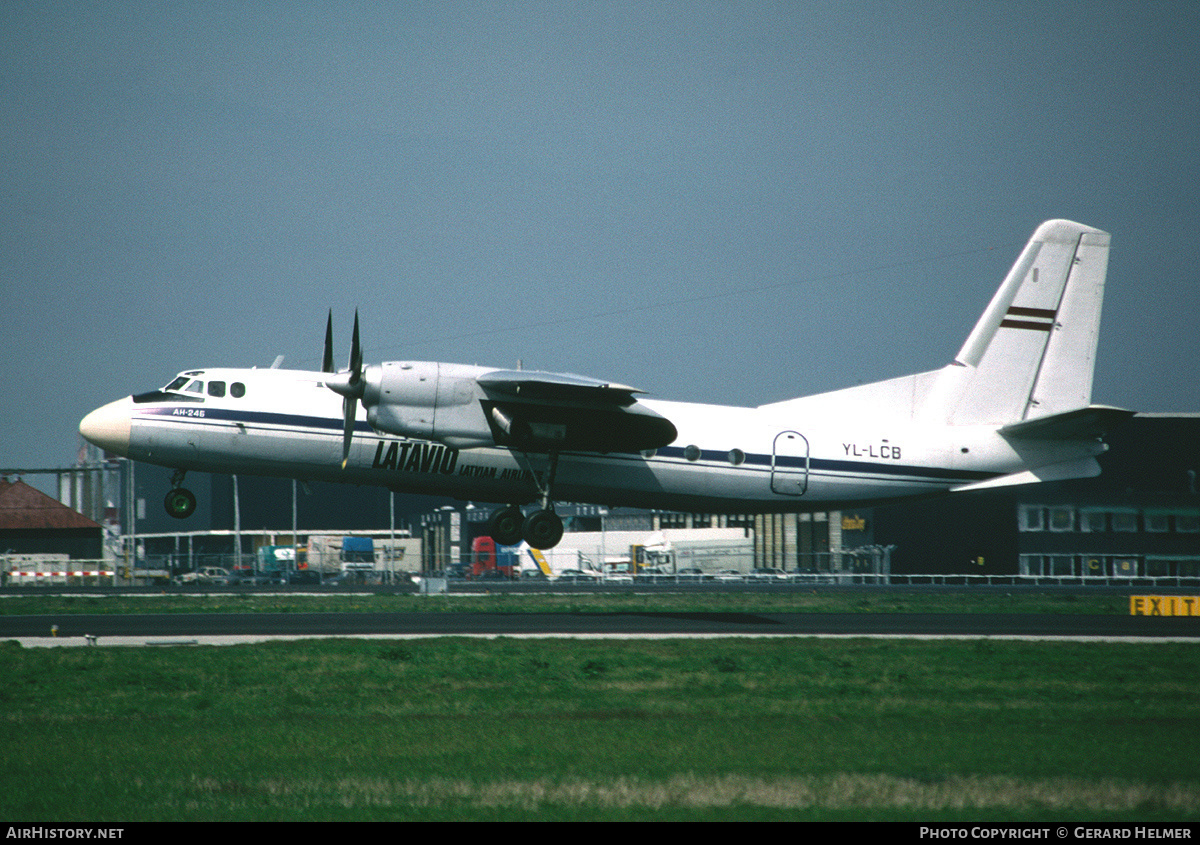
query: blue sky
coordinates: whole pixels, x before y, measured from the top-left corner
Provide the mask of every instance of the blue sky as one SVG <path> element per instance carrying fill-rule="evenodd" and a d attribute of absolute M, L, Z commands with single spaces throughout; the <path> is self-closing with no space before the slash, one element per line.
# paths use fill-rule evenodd
<path fill-rule="evenodd" d="M 78 447 L 77 420 L 104 401 L 163 385 L 178 371 L 211 365 L 319 367 L 326 310 L 333 308 L 339 360 L 345 361 L 354 309 L 360 309 L 366 360 L 414 358 L 568 371 L 634 384 L 664 398 L 752 405 L 938 367 L 951 359 L 1031 232 L 1043 219 L 1066 216 L 1114 235 L 1093 400 L 1145 411 L 1200 411 L 1199 277 L 1200 5 L 1193 2 L 443 3 L 8 2 L 0 4 L 0 278 L 5 339 L 0 367 L 0 466 L 39 467 L 70 464 Z"/>

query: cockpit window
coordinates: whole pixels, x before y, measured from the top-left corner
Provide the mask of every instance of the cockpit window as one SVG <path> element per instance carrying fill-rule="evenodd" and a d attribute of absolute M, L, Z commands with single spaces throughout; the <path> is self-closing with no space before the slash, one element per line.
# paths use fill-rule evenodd
<path fill-rule="evenodd" d="M 190 372 L 179 375 L 162 389 L 133 396 L 133 401 L 138 404 L 191 402 L 196 403 L 204 402 L 205 381 L 192 378 L 201 372 Z"/>

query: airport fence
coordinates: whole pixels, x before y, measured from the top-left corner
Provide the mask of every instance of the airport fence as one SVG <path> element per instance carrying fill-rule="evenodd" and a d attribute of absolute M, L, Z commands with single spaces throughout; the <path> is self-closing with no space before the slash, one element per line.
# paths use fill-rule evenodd
<path fill-rule="evenodd" d="M 550 577 L 528 568 L 512 579 L 493 571 L 476 574 L 456 560 L 446 561 L 447 565 L 418 571 L 356 570 L 348 572 L 290 573 L 288 583 L 303 586 L 410 586 L 432 578 L 445 579 L 452 589 L 454 584 L 482 584 L 498 588 L 505 583 L 590 585 L 597 588 L 647 587 L 746 585 L 792 585 L 802 588 L 826 585 L 931 586 L 1020 586 L 1169 588 L 1200 588 L 1200 574 L 1191 566 L 1172 567 L 1165 575 L 1163 566 L 1142 567 L 1130 572 L 1107 571 L 1100 574 L 974 574 L 970 573 L 948 574 L 895 573 L 876 571 L 877 557 L 840 553 L 815 553 L 805 567 L 789 570 L 743 566 L 708 570 L 695 566 L 669 572 L 661 568 L 633 573 L 586 568 L 556 571 Z M 36 588 L 192 585 L 243 586 L 279 586 L 279 578 L 255 580 L 254 572 L 235 573 L 236 556 L 230 555 L 197 556 L 192 569 L 173 568 L 171 559 L 143 559 L 135 565 L 109 560 L 0 561 L 0 587 Z"/>

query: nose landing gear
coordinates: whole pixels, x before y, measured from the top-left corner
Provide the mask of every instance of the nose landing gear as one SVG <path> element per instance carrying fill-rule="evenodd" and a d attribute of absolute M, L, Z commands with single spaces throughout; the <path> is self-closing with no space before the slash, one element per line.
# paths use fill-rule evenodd
<path fill-rule="evenodd" d="M 181 486 L 186 470 L 177 470 L 171 478 L 172 488 L 166 495 L 164 502 L 165 509 L 169 516 L 178 519 L 186 519 L 194 513 L 197 503 L 195 496 L 191 491 Z"/>

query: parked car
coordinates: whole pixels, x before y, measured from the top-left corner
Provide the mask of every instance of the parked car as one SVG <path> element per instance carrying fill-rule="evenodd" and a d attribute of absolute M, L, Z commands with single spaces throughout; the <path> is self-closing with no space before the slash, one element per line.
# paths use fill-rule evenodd
<path fill-rule="evenodd" d="M 230 572 L 224 568 L 214 567 L 205 567 L 196 571 L 184 573 L 176 579 L 178 584 L 219 584 L 224 585 L 234 582 Z"/>
<path fill-rule="evenodd" d="M 505 581 L 513 580 L 509 575 L 498 569 L 491 568 L 483 570 L 474 580 Z"/>
<path fill-rule="evenodd" d="M 656 566 L 647 566 L 639 569 L 636 576 L 638 580 L 651 583 L 657 583 L 674 580 L 674 575 L 665 571 L 662 567 Z"/>
<path fill-rule="evenodd" d="M 750 571 L 748 578 L 752 580 L 788 580 L 788 575 L 783 570 L 775 568 L 757 568 Z"/>
<path fill-rule="evenodd" d="M 555 581 L 569 583 L 596 583 L 601 579 L 595 574 L 576 569 L 567 569 L 559 573 Z"/>

